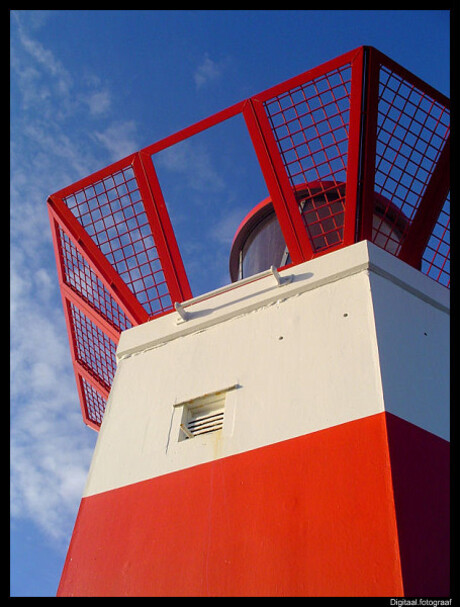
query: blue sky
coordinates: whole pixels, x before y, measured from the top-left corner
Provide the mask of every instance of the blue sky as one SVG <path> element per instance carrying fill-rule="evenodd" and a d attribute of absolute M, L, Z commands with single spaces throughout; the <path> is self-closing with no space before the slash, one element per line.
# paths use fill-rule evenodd
<path fill-rule="evenodd" d="M 209 115 L 361 45 L 372 45 L 448 96 L 450 79 L 450 13 L 444 10 L 380 11 L 155 11 L 22 10 L 10 12 L 11 117 L 10 228 L 11 365 L 10 460 L 11 596 L 55 596 L 97 435 L 82 423 L 59 291 L 46 206 L 47 196 L 70 183 Z M 241 123 L 233 121 L 154 159 L 194 294 L 202 293 L 228 281 L 227 258 L 233 233 L 246 212 L 267 194 Z M 230 159 L 240 157 L 238 166 Z"/>

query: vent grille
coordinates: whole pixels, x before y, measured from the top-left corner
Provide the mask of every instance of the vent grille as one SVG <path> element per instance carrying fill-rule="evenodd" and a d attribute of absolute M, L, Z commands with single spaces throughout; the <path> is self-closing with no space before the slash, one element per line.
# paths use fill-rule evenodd
<path fill-rule="evenodd" d="M 216 431 L 222 429 L 223 423 L 223 411 L 219 412 L 220 413 L 205 415 L 194 418 L 188 422 L 187 426 L 181 425 L 181 429 L 185 432 L 186 436 L 190 438 L 198 435 Z"/>
<path fill-rule="evenodd" d="M 209 395 L 184 404 L 182 418 L 180 426 L 180 433 L 179 440 L 187 440 L 201 435 L 219 431 L 223 428 L 224 418 L 225 392 L 222 392 Z"/>

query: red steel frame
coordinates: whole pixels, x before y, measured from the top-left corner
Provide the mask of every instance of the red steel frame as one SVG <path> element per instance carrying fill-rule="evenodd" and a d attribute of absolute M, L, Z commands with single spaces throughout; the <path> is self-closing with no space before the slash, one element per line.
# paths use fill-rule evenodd
<path fill-rule="evenodd" d="M 174 304 L 193 297 L 152 159 L 152 155 L 239 114 L 243 116 L 289 251 L 293 265 L 364 239 L 374 240 L 380 228 L 373 224 L 375 194 L 388 199 L 394 213 L 395 204 L 408 222 L 396 255 L 447 286 L 449 278 L 449 99 L 372 47 L 360 47 L 232 106 L 151 145 L 49 196 L 48 204 L 62 296 L 84 422 L 95 430 L 99 429 L 115 368 L 115 351 L 121 330 L 174 310 Z M 319 247 L 304 220 L 294 193 L 300 184 L 323 183 L 326 205 L 313 211 L 317 230 L 334 235 L 328 246 Z M 346 184 L 338 205 L 328 204 L 328 193 Z"/>

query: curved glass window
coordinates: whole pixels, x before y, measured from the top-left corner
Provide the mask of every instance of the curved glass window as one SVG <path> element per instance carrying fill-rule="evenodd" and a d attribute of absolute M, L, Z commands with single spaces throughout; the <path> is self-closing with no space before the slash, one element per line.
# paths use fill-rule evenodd
<path fill-rule="evenodd" d="M 240 253 L 240 257 L 239 278 L 245 278 L 268 269 L 272 266 L 279 267 L 286 264 L 287 248 L 276 216 L 273 211 L 259 223 L 255 229 L 250 233 L 243 246 Z"/>
<path fill-rule="evenodd" d="M 230 256 L 230 275 L 233 282 L 267 270 L 272 266 L 279 268 L 290 263 L 290 256 L 276 215 L 271 200 L 267 199 L 254 208 L 241 225 L 234 239 Z M 299 207 L 314 253 L 322 252 L 341 243 L 343 238 L 344 212 L 344 188 L 339 185 L 319 193 L 312 188 L 307 197 L 304 190 L 296 193 Z M 409 222 L 403 211 L 382 196 L 375 193 L 372 240 L 378 246 L 397 256 Z"/>

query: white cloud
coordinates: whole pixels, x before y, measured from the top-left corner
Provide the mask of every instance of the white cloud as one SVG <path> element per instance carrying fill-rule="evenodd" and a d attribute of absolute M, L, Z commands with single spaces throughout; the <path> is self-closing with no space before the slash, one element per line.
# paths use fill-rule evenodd
<path fill-rule="evenodd" d="M 10 434 L 11 464 L 11 512 L 14 519 L 29 518 L 44 531 L 46 536 L 64 548 L 74 523 L 77 508 L 82 494 L 96 434 L 84 428 L 79 409 L 77 392 L 71 364 L 66 330 L 56 286 L 51 277 L 49 268 L 41 266 L 42 258 L 34 260 L 16 245 L 12 248 L 11 273 L 11 337 L 10 354 L 11 376 L 11 429 Z"/>
<path fill-rule="evenodd" d="M 83 429 L 75 382 L 69 363 L 70 356 L 64 323 L 55 318 L 56 311 L 51 309 L 47 318 L 44 306 L 36 303 L 24 287 L 21 299 L 16 304 L 11 329 L 11 397 L 12 401 L 10 443 L 11 455 L 11 511 L 14 518 L 31 518 L 49 537 L 64 548 L 70 533 L 84 486 L 95 438 Z"/>
<path fill-rule="evenodd" d="M 123 122 L 117 122 L 110 124 L 107 128 L 102 131 L 97 131 L 93 134 L 93 138 L 103 146 L 109 153 L 112 161 L 116 161 L 138 150 L 140 147 L 137 140 L 136 125 L 134 121 L 125 121 Z"/>
<path fill-rule="evenodd" d="M 216 169 L 211 156 L 206 146 L 201 142 L 190 139 L 181 142 L 161 152 L 158 156 L 158 161 L 160 165 L 168 170 L 181 176 L 184 182 L 185 188 L 182 190 L 190 189 L 199 193 L 215 193 L 223 190 L 225 182 Z"/>
<path fill-rule="evenodd" d="M 219 244 L 224 245 L 229 248 L 232 242 L 238 227 L 246 214 L 244 209 L 237 207 L 232 207 L 227 213 L 223 215 L 213 227 L 211 233 L 211 237 L 216 240 Z"/>
<path fill-rule="evenodd" d="M 26 93 L 25 98 L 29 102 L 41 102 L 52 97 L 50 86 L 58 94 L 62 101 L 63 97 L 69 98 L 70 93 L 73 86 L 73 80 L 70 74 L 56 57 L 38 41 L 34 39 L 28 34 L 22 18 L 21 11 L 13 11 L 12 16 L 17 26 L 18 36 L 22 49 L 26 51 L 33 63 L 29 65 L 26 59 L 19 57 L 19 49 L 12 44 L 12 64 L 20 75 L 22 87 Z M 43 76 L 46 76 L 51 79 L 46 82 Z"/>
<path fill-rule="evenodd" d="M 111 96 L 109 90 L 103 89 L 104 90 L 99 90 L 89 94 L 85 99 L 88 106 L 91 114 L 95 116 L 104 115 L 110 110 L 111 106 Z"/>
<path fill-rule="evenodd" d="M 65 550 L 75 519 L 97 434 L 83 426 L 58 284 L 46 200 L 48 195 L 94 170 L 96 160 L 89 136 L 91 115 L 110 111 L 111 97 L 109 90 L 96 81 L 76 82 L 61 61 L 31 35 L 32 22 L 37 29 L 46 15 L 18 11 L 12 14 L 11 59 L 12 107 L 10 192 L 11 236 L 10 265 L 10 382 L 11 416 L 10 444 L 11 454 L 11 512 L 14 525 L 25 519 L 30 520 L 61 548 Z M 82 92 L 80 96 L 72 95 L 74 88 Z"/>
<path fill-rule="evenodd" d="M 35 273 L 33 278 L 34 282 L 34 290 L 39 300 L 45 302 L 49 301 L 54 293 L 56 292 L 56 288 L 57 286 L 55 273 L 52 277 L 49 268 L 40 267 Z"/>
<path fill-rule="evenodd" d="M 56 282 L 48 266 L 40 265 L 46 262 L 38 248 L 36 259 L 25 248 L 13 243 L 11 254 L 11 318 L 10 363 L 11 427 L 10 434 L 11 464 L 11 513 L 15 519 L 28 518 L 44 531 L 46 536 L 64 548 L 74 523 L 77 508 L 82 494 L 96 434 L 85 429 L 81 416 L 76 386 L 70 359 L 70 353 L 66 329 Z"/>
<path fill-rule="evenodd" d="M 218 80 L 221 76 L 223 68 L 223 64 L 212 60 L 207 53 L 206 53 L 201 63 L 196 69 L 194 73 L 194 79 L 197 90 L 201 88 L 210 82 Z"/>
<path fill-rule="evenodd" d="M 32 415 L 28 417 L 30 423 L 36 423 L 33 436 L 29 431 L 30 426 L 24 423 L 20 432 L 17 423 L 11 437 L 11 513 L 15 519 L 28 518 L 38 525 L 55 544 L 65 549 L 74 522 L 84 485 L 93 446 L 86 445 L 67 432 L 61 438 L 52 436 L 63 427 L 56 424 L 56 420 Z"/>

